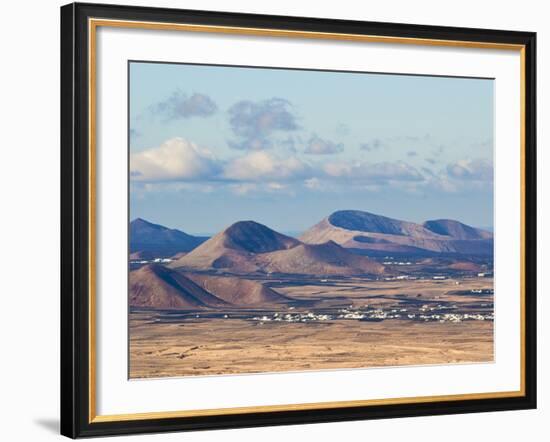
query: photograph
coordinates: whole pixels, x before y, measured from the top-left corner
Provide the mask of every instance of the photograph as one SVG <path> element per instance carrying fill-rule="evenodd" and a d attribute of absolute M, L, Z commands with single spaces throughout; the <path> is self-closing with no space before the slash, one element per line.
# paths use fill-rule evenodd
<path fill-rule="evenodd" d="M 550 16 L 544 2 L 526 1 L 512 8 L 495 1 L 464 0 L 455 9 L 436 0 L 378 2 L 218 1 L 101 0 L 85 3 L 61 0 L 8 2 L 2 27 L 4 135 L 0 177 L 2 193 L 2 354 L 0 442 L 51 442 L 80 439 L 131 442 L 335 442 L 349 440 L 423 442 L 512 442 L 544 439 L 550 427 L 550 385 L 540 373 L 550 365 L 549 283 L 543 263 L 550 263 L 550 236 L 542 226 L 550 225 L 550 185 L 550 147 L 550 130 L 542 130 L 541 108 L 550 109 L 550 87 L 540 87 L 550 71 Z"/>
<path fill-rule="evenodd" d="M 367 72 L 160 62 L 128 60 L 128 379 L 244 374 L 494 362 L 494 274 L 494 159 L 495 78 L 399 74 L 390 72 Z"/>
<path fill-rule="evenodd" d="M 474 16 L 456 10 L 454 23 L 446 14 L 398 19 L 360 9 L 317 10 L 310 5 L 226 11 L 158 6 L 74 3 L 60 7 L 59 87 L 60 129 L 59 332 L 59 378 L 60 434 L 72 438 L 206 430 L 238 429 L 338 422 L 368 420 L 372 425 L 361 430 L 374 437 L 441 437 L 463 415 L 537 408 L 537 198 L 537 36 L 534 26 L 524 26 L 515 10 L 513 27 L 492 9 Z M 508 433 L 487 413 L 482 428 L 466 425 L 468 434 Z M 410 428 L 412 417 L 444 420 L 430 431 Z M 42 360 L 34 332 L 29 370 Z M 17 218 L 36 224 L 36 214 Z M 48 171 L 47 162 L 27 156 Z M 266 434 L 281 440 L 271 427 Z"/>

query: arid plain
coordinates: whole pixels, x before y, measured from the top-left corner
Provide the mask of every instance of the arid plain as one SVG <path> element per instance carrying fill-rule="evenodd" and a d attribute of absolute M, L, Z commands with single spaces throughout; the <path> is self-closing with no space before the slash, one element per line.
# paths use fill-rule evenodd
<path fill-rule="evenodd" d="M 279 308 L 222 309 L 155 310 L 132 307 L 130 315 L 130 378 L 140 378 L 249 373 L 432 364 L 489 362 L 493 360 L 493 278 L 470 276 L 457 276 L 439 280 L 428 278 L 412 280 L 366 280 L 362 278 L 298 278 L 294 277 L 265 277 L 261 282 L 296 300 L 295 304 Z"/>

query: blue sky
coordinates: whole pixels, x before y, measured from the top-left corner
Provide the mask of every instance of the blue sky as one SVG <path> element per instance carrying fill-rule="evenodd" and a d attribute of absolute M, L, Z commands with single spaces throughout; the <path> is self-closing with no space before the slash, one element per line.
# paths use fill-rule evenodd
<path fill-rule="evenodd" d="M 438 218 L 453 218 L 472 225 L 489 227 L 493 225 L 493 80 L 250 68 L 131 62 L 130 70 L 130 216 L 142 218 L 191 233 L 214 233 L 239 220 L 252 219 L 284 232 L 301 232 L 338 209 L 357 209 L 417 222 Z"/>

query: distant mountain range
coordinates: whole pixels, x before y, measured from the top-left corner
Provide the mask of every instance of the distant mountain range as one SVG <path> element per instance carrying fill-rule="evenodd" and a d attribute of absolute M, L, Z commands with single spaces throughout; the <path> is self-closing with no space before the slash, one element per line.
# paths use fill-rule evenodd
<path fill-rule="evenodd" d="M 201 237 L 193 236 L 176 229 L 172 229 L 137 218 L 130 223 L 129 233 L 130 239 L 130 253 L 134 254 L 133 258 L 165 257 L 169 257 L 179 252 L 187 252 L 194 249 L 208 239 L 207 237 Z"/>
<path fill-rule="evenodd" d="M 376 273 L 382 271 L 371 262 L 359 260 L 345 252 L 363 255 L 377 255 L 391 253 L 405 255 L 428 255 L 451 254 L 491 256 L 493 252 L 493 232 L 472 227 L 458 221 L 445 219 L 429 220 L 421 224 L 391 218 L 362 211 L 342 210 L 333 213 L 305 232 L 298 239 L 282 234 L 254 221 L 242 221 L 235 223 L 211 238 L 194 236 L 137 218 L 130 223 L 130 256 L 135 259 L 149 259 L 153 257 L 175 257 L 176 261 L 171 266 L 199 269 L 230 269 L 241 272 L 263 271 L 268 272 L 286 272 L 294 269 L 296 273 L 325 270 L 327 274 L 347 268 L 351 271 L 366 271 Z"/>
<path fill-rule="evenodd" d="M 364 253 L 393 253 L 417 255 L 428 254 L 442 254 L 493 255 L 493 233 L 472 227 L 454 220 L 439 219 L 427 221 L 421 224 L 394 219 L 362 211 L 348 210 L 335 212 L 308 230 L 300 237 L 301 241 L 310 244 L 320 244 L 329 241 L 333 241 L 345 248 Z"/>

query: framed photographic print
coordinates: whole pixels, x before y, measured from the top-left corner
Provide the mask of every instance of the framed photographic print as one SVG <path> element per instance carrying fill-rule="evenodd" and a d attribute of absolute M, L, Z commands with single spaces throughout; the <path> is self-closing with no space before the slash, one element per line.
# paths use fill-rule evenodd
<path fill-rule="evenodd" d="M 89 4 L 71 4 L 61 8 L 61 242 L 61 432 L 71 437 L 304 423 L 535 408 L 536 404 L 535 33 Z"/>

